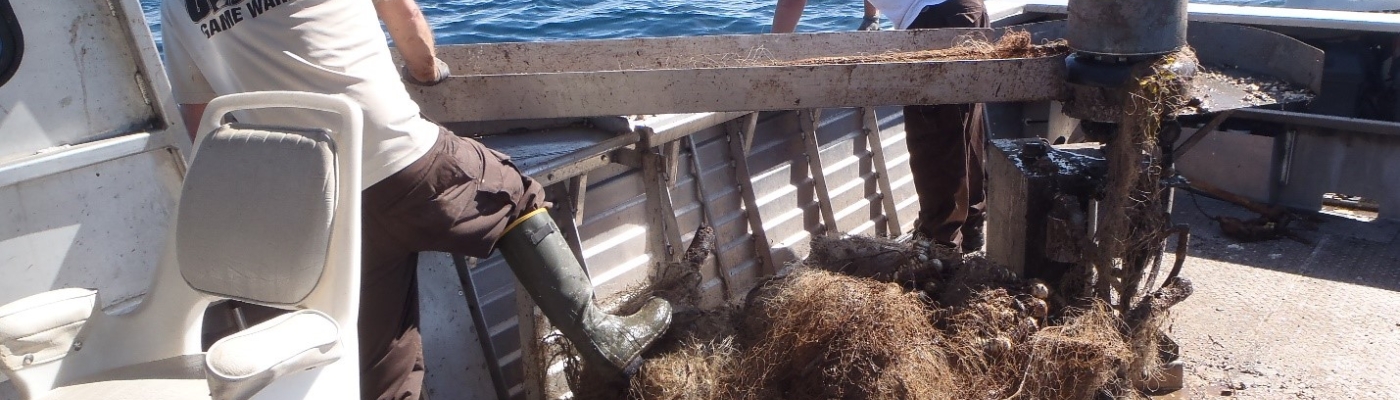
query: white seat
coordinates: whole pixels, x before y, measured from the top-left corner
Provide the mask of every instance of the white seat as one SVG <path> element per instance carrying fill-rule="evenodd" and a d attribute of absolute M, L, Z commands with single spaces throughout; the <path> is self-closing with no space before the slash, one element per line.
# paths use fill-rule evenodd
<path fill-rule="evenodd" d="M 0 370 L 9 376 L 27 399 L 224 399 L 275 398 L 351 399 L 359 397 L 356 322 L 359 285 L 359 219 L 361 110 L 343 97 L 291 92 L 260 92 L 220 97 L 209 104 L 184 182 L 170 240 L 150 292 L 136 310 L 113 316 L 96 309 L 98 292 L 78 288 L 58 289 L 0 306 Z M 211 301 L 228 298 L 293 311 L 217 341 L 205 354 L 200 347 L 202 314 Z M 339 113 L 345 124 L 332 131 L 215 124 L 227 114 L 240 109 L 296 107 Z"/>
<path fill-rule="evenodd" d="M 123 367 L 107 371 L 61 387 L 55 388 L 43 396 L 43 400 L 83 400 L 96 399 L 121 400 L 210 399 L 210 390 L 204 375 L 204 355 L 186 355 Z"/>
<path fill-rule="evenodd" d="M 42 400 L 165 400 L 210 399 L 210 389 L 201 376 L 199 379 L 139 379 L 106 381 L 60 387 L 44 395 Z"/>

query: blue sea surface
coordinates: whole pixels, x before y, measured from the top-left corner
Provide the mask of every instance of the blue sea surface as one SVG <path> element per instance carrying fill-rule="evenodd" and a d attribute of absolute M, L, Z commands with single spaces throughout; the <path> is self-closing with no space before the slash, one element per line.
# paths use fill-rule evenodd
<path fill-rule="evenodd" d="M 769 30 L 776 0 L 722 0 L 700 1 L 676 0 L 418 0 L 434 31 L 439 44 L 451 44 L 586 39 L 764 33 Z M 798 28 L 798 32 L 816 32 L 853 30 L 860 24 L 863 4 L 861 0 L 809 0 Z M 156 38 L 160 42 L 159 0 L 141 0 L 142 8 Z M 1210 0 L 1195 2 L 1230 4 L 1278 4 L 1283 0 Z M 891 23 L 885 18 L 881 23 L 888 29 Z"/>

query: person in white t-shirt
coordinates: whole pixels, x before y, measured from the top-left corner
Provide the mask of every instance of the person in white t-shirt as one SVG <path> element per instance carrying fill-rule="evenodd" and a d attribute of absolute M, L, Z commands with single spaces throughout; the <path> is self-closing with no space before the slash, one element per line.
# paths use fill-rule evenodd
<path fill-rule="evenodd" d="M 169 78 L 191 135 L 204 106 L 216 96 L 251 91 L 287 90 L 346 95 L 364 109 L 363 181 L 363 244 L 359 334 L 363 399 L 417 399 L 421 394 L 424 367 L 418 315 L 415 254 L 421 251 L 439 251 L 484 258 L 497 248 L 546 316 L 572 342 L 590 366 L 622 374 L 636 372 L 642 352 L 670 325 L 670 305 L 659 298 L 628 317 L 605 314 L 592 304 L 592 287 L 587 275 L 547 213 L 542 185 L 520 173 L 509 157 L 468 138 L 460 137 L 422 117 L 403 83 L 433 85 L 449 77 L 447 64 L 436 58 L 432 33 L 414 0 L 165 0 L 162 6 L 162 25 Z M 267 109 L 234 113 L 238 122 L 293 127 L 335 127 L 335 115 L 309 110 Z M 407 65 L 396 71 L 380 23 L 382 19 Z"/>
<path fill-rule="evenodd" d="M 904 120 L 911 167 L 920 208 L 914 234 L 939 244 L 969 252 L 982 248 L 985 199 L 984 141 L 983 104 L 911 105 L 904 107 Z M 896 29 L 966 28 L 989 26 L 983 0 L 866 0 L 891 21 Z M 806 4 L 806 0 L 778 0 L 772 27 L 773 33 L 789 33 L 794 31 Z"/>

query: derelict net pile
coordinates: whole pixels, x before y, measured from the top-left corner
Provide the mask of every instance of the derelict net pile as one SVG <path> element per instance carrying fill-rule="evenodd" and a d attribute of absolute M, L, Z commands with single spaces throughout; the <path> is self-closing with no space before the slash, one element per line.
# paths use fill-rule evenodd
<path fill-rule="evenodd" d="M 565 370 L 576 399 L 797 399 L 820 398 L 891 399 L 1092 399 L 1099 395 L 1134 398 L 1163 358 L 1160 330 L 1169 308 L 1191 295 L 1191 282 L 1173 275 L 1158 290 L 1150 290 L 1154 278 L 1142 276 L 1155 261 L 1159 265 L 1167 221 L 1159 184 L 1162 175 L 1156 130 L 1161 118 L 1179 106 L 1183 80 L 1164 72 L 1172 57 L 1190 57 L 1189 50 L 1144 67 L 1129 93 L 1119 136 L 1107 149 L 1113 160 L 1103 206 L 1104 220 L 1090 248 L 1086 264 L 1055 285 L 1024 280 L 978 255 L 964 256 L 920 242 L 903 242 L 867 237 L 813 238 L 809 258 L 786 274 L 757 284 L 741 303 L 706 312 L 695 308 L 700 263 L 707 252 L 690 250 L 687 262 L 667 268 L 658 285 L 635 299 L 654 294 L 669 299 L 682 310 L 665 338 L 646 355 L 647 360 L 631 381 L 608 385 L 572 361 Z M 694 246 L 712 246 L 698 233 Z M 1136 295 L 1142 285 L 1149 289 L 1145 295 Z"/>
<path fill-rule="evenodd" d="M 742 302 L 715 310 L 682 313 L 630 382 L 607 384 L 568 358 L 566 370 L 574 396 L 581 399 L 798 399 L 821 398 L 891 399 L 1090 399 L 1102 392 L 1119 397 L 1134 396 L 1129 368 L 1139 364 L 1132 333 L 1111 308 L 1095 300 L 1077 308 L 1044 283 L 1023 280 L 980 256 L 958 256 L 950 250 L 870 237 L 817 238 L 811 243 L 811 256 L 788 274 L 759 283 Z M 681 290 L 668 287 L 636 296 L 661 295 L 687 309 L 697 289 Z M 697 264 L 671 266 L 688 277 Z M 675 279 L 668 283 L 699 283 L 691 279 Z"/>
<path fill-rule="evenodd" d="M 1045 57 L 1064 54 L 1069 50 L 1064 40 L 1034 45 L 1032 35 L 1025 31 L 1008 31 L 995 42 L 971 38 L 965 39 L 958 45 L 951 48 L 865 55 L 822 57 L 799 60 L 774 62 L 769 65 L 780 66 L 905 62 L 1006 59 Z"/>

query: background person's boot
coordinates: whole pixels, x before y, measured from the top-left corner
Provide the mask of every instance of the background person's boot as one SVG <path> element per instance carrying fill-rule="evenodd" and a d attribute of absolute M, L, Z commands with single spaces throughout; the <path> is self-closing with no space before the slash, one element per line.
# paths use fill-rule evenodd
<path fill-rule="evenodd" d="M 963 253 L 970 253 L 982 250 L 985 242 L 985 217 L 981 215 L 970 216 L 961 228 L 961 234 L 962 238 L 961 249 Z"/>
<path fill-rule="evenodd" d="M 518 279 L 548 319 L 574 346 L 589 366 L 601 368 L 605 372 L 629 376 L 635 373 L 641 362 L 640 354 L 665 332 L 671 321 L 671 305 L 663 299 L 653 299 L 635 313 L 623 317 L 604 313 L 593 301 L 593 288 L 587 273 L 544 208 L 529 213 L 512 222 L 496 245 Z"/>

